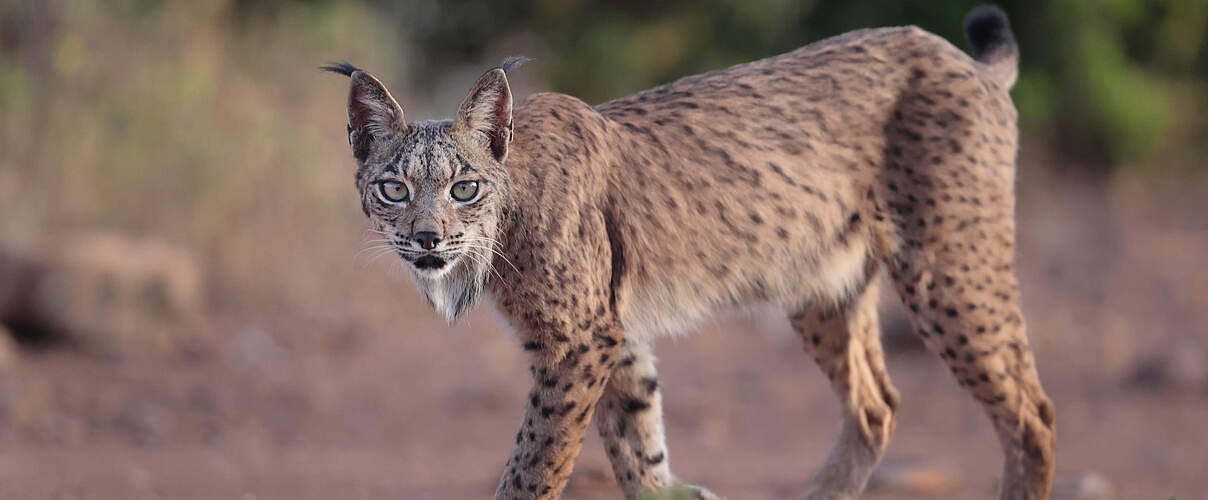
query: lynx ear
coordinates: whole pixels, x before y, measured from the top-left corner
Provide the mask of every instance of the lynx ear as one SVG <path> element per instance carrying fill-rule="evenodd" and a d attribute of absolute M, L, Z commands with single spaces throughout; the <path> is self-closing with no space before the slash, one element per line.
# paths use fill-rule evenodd
<path fill-rule="evenodd" d="M 504 68 L 498 67 L 489 71 L 480 78 L 459 108 L 455 122 L 456 130 L 467 132 L 475 132 L 481 134 L 494 158 L 501 162 L 506 159 L 509 144 L 512 138 L 512 97 Z"/>
<path fill-rule="evenodd" d="M 364 161 L 368 155 L 370 142 L 374 139 L 405 131 L 406 125 L 402 109 L 381 82 L 365 71 L 357 70 L 351 74 L 351 83 L 347 108 L 349 141 L 355 156 L 358 160 Z"/>

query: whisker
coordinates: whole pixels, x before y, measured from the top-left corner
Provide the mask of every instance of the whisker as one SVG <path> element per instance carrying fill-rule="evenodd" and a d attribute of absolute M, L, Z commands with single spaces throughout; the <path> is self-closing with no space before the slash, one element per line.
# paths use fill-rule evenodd
<path fill-rule="evenodd" d="M 466 247 L 470 249 L 467 254 L 475 256 L 476 259 L 484 259 L 479 263 L 486 267 L 488 271 L 492 273 L 503 285 L 510 289 L 512 288 L 509 282 L 506 281 L 491 262 L 489 258 L 489 254 L 484 255 L 475 251 L 481 249 L 489 250 L 489 248 L 467 244 Z"/>
<path fill-rule="evenodd" d="M 394 253 L 392 249 L 379 249 L 376 253 L 372 255 L 365 258 L 363 262 L 363 266 L 367 267 L 377 260 L 383 256 L 388 255 Z"/>
<path fill-rule="evenodd" d="M 391 249 L 378 249 L 370 253 L 368 253 L 357 257 L 356 261 L 360 261 L 367 265 L 375 260 L 382 255 L 392 253 Z"/>
<path fill-rule="evenodd" d="M 382 244 L 367 246 L 358 251 L 356 255 L 363 253 L 370 250 L 374 250 L 384 248 L 392 248 L 395 246 L 390 243 L 385 243 L 387 244 Z"/>
<path fill-rule="evenodd" d="M 498 245 L 497 241 L 490 238 L 482 237 L 476 237 L 472 238 L 465 238 L 466 241 L 482 241 L 489 242 L 491 245 L 484 247 L 500 258 L 511 267 L 519 274 L 519 270 L 502 252 L 494 247 Z"/>
<path fill-rule="evenodd" d="M 468 251 L 463 253 L 474 260 L 477 264 L 486 268 L 488 272 L 493 273 L 496 278 L 507 287 L 511 289 L 510 284 L 508 284 L 489 261 L 485 261 L 486 256 L 477 253 L 472 251 Z M 470 247 L 472 250 L 476 248 L 482 248 L 480 247 Z"/>
<path fill-rule="evenodd" d="M 387 255 L 391 254 L 393 252 L 382 252 L 370 258 L 369 263 L 372 263 L 384 256 Z"/>
<path fill-rule="evenodd" d="M 387 245 L 383 246 L 363 249 L 354 256 L 354 261 L 364 258 L 369 258 L 371 260 L 381 253 L 388 253 L 393 250 L 392 246 Z"/>

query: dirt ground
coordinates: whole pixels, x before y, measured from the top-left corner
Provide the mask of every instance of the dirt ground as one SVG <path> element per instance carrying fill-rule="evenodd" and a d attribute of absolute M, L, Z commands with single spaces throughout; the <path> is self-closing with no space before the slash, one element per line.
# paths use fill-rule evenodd
<path fill-rule="evenodd" d="M 169 355 L 109 359 L 60 348 L 23 349 L 0 367 L 0 499 L 323 499 L 342 498 L 489 499 L 519 422 L 528 377 L 521 350 L 484 304 L 456 326 L 447 327 L 421 305 L 407 279 L 388 260 L 355 260 L 356 242 L 347 242 L 347 262 L 315 264 L 338 268 L 326 301 L 307 305 L 286 302 L 254 310 L 216 301 L 205 333 L 187 348 Z M 1206 185 L 1160 186 L 1122 179 L 1101 187 L 1024 174 L 1020 207 L 1020 262 L 1027 318 L 1042 378 L 1058 412 L 1058 488 L 1054 498 L 1195 499 L 1208 490 L 1208 432 L 1208 271 L 1201 265 L 1208 248 Z M 736 500 L 795 498 L 828 452 L 838 429 L 838 403 L 781 318 L 748 315 L 705 324 L 696 333 L 659 341 L 671 462 L 676 475 Z M 874 486 L 865 498 L 991 498 L 1001 455 L 988 421 L 934 357 L 909 342 L 895 342 L 888 365 L 904 400 L 886 464 L 915 464 L 947 478 L 951 487 L 925 496 Z M 589 500 L 620 497 L 593 429 L 564 498 Z M 1081 492 L 1074 484 L 1090 475 L 1107 481 L 1111 493 Z"/>

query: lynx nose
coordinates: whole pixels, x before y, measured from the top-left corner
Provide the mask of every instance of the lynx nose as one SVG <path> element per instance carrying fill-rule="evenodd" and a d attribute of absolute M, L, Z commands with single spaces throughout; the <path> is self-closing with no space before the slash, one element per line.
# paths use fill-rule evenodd
<path fill-rule="evenodd" d="M 412 234 L 411 239 L 415 239 L 417 244 L 418 242 L 421 249 L 428 250 L 435 249 L 437 243 L 441 243 L 441 236 L 435 232 L 429 231 L 421 231 L 415 234 Z"/>
<path fill-rule="evenodd" d="M 431 231 L 422 231 L 412 235 L 412 237 L 423 249 L 430 250 L 434 249 L 441 239 L 440 235 L 438 233 Z"/>

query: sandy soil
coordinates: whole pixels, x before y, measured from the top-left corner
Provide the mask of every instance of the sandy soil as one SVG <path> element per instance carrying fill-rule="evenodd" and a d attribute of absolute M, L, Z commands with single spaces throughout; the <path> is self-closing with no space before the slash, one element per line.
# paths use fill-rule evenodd
<path fill-rule="evenodd" d="M 24 351 L 0 370 L 0 499 L 316 499 L 349 498 L 469 499 L 490 497 L 520 417 L 528 377 L 520 349 L 484 306 L 454 328 L 446 327 L 421 306 L 409 284 L 381 262 L 347 266 L 323 307 L 291 304 L 253 312 L 217 306 L 206 334 L 182 353 L 148 358 L 104 359 L 60 349 Z M 1042 377 L 1058 411 L 1059 498 L 1072 498 L 1070 482 L 1091 472 L 1108 480 L 1118 499 L 1197 498 L 1207 490 L 1208 436 L 1208 378 L 1201 379 L 1208 339 L 1208 272 L 1198 266 L 1208 248 L 1203 189 L 1118 182 L 1112 187 L 1080 187 L 1033 176 L 1021 188 L 1021 268 L 1028 319 Z M 737 500 L 794 498 L 824 458 L 838 429 L 838 406 L 826 383 L 779 318 L 742 317 L 705 324 L 697 333 L 659 342 L 672 466 L 679 476 Z M 987 419 L 933 356 L 906 343 L 890 354 L 890 372 L 904 399 L 887 463 L 916 463 L 950 478 L 956 485 L 928 498 L 991 498 L 1001 455 Z M 619 498 L 603 453 L 593 431 L 564 498 L 573 499 Z M 866 499 L 913 498 L 912 494 L 873 488 Z M 1153 369 L 1136 373 L 1147 359 Z"/>

